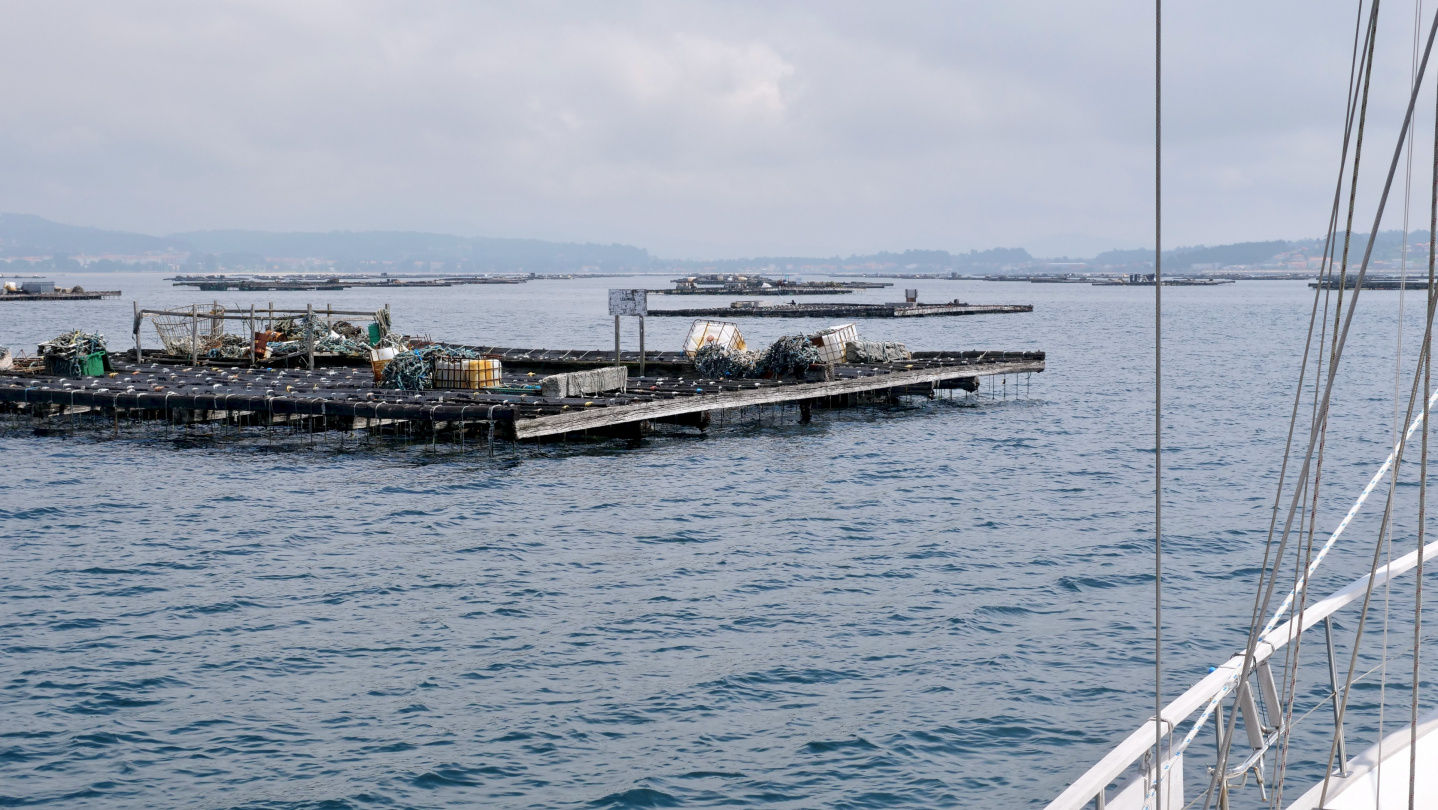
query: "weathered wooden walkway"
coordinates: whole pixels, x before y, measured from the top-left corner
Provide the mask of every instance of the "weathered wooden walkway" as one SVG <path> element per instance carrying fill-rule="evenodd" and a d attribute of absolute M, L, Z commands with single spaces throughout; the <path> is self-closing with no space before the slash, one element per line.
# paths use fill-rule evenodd
<path fill-rule="evenodd" d="M 117 290 L 110 291 L 67 292 L 27 293 L 0 293 L 0 302 L 17 302 L 97 300 L 120 297 L 123 291 Z"/>
<path fill-rule="evenodd" d="M 656 310 L 651 308 L 647 315 L 656 317 L 671 316 L 675 317 L 724 318 L 767 317 L 861 318 L 888 318 L 998 314 L 1032 312 L 1033 305 L 975 305 L 957 302 L 942 304 L 890 303 L 882 304 L 826 303 L 798 303 L 764 306 L 760 305 Z"/>
<path fill-rule="evenodd" d="M 878 364 L 812 365 L 803 379 L 703 379 L 681 355 L 646 354 L 646 366 L 659 374 L 629 379 L 625 390 L 591 397 L 542 397 L 534 384 L 545 371 L 592 368 L 606 359 L 613 363 L 613 352 L 499 349 L 505 367 L 504 386 L 497 389 L 400 391 L 375 387 L 370 369 L 349 367 L 305 369 L 165 365 L 112 355 L 113 374 L 103 377 L 64 378 L 11 371 L 0 373 L 0 410 L 39 416 L 97 412 L 115 420 L 153 419 L 173 422 L 225 421 L 240 425 L 269 425 L 306 420 L 312 429 L 363 430 L 409 422 L 429 432 L 482 432 L 492 438 L 519 440 L 552 436 L 641 434 L 653 422 L 705 428 L 712 412 L 766 405 L 796 403 L 806 420 L 812 407 L 842 407 L 874 396 L 929 395 L 941 389 L 976 390 L 979 377 L 1043 372 L 1046 360 L 1043 352 L 933 352 L 916 354 L 912 360 Z"/>

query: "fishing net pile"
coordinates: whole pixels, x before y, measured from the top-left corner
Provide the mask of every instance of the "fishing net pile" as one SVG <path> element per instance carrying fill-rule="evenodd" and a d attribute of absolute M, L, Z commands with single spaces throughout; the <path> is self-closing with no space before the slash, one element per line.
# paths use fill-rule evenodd
<path fill-rule="evenodd" d="M 353 357 L 362 357 L 367 356 L 371 347 L 366 340 L 332 333 L 317 340 L 314 345 L 314 351 L 324 353 L 330 353 Z"/>
<path fill-rule="evenodd" d="M 107 351 L 104 335 L 76 330 L 61 335 L 41 345 L 42 354 L 53 373 L 63 376 L 77 377 L 83 375 L 87 359 L 93 354 Z"/>
<path fill-rule="evenodd" d="M 820 354 L 805 335 L 782 336 L 762 352 L 753 352 L 729 348 L 716 342 L 706 343 L 695 352 L 694 365 L 699 375 L 710 379 L 797 376 L 802 377 L 811 365 L 822 362 Z"/>
<path fill-rule="evenodd" d="M 345 321 L 336 322 L 331 327 L 320 314 L 276 320 L 274 330 L 280 334 L 282 339 L 268 343 L 270 357 L 282 357 L 305 353 L 308 349 L 308 341 L 312 338 L 314 352 L 333 354 L 357 358 L 368 357 L 371 348 L 365 330 Z"/>
<path fill-rule="evenodd" d="M 412 352 L 407 352 L 396 356 L 386 364 L 378 386 L 382 388 L 416 391 L 431 388 L 433 379 L 433 364 L 420 355 Z"/>
<path fill-rule="evenodd" d="M 432 365 L 436 359 L 481 359 L 484 355 L 479 352 L 461 347 L 438 344 L 433 344 L 415 350 L 415 353 L 422 357 Z"/>
<path fill-rule="evenodd" d="M 283 318 L 275 321 L 274 328 L 286 341 L 302 341 L 311 336 L 317 341 L 331 334 L 331 328 L 319 314 L 313 314 L 287 318 Z"/>
<path fill-rule="evenodd" d="M 401 390 L 423 390 L 433 387 L 436 360 L 465 359 L 481 359 L 484 354 L 465 348 L 440 344 L 433 344 L 410 351 L 400 343 L 401 352 L 386 364 L 377 387 Z"/>
<path fill-rule="evenodd" d="M 825 356 L 816 343 L 831 339 L 838 326 L 812 337 L 805 335 L 788 335 L 779 338 L 760 353 L 735 348 L 715 340 L 701 344 L 693 356 L 694 367 L 699 376 L 710 379 L 803 377 L 810 366 L 825 362 Z M 904 343 L 851 340 L 844 343 L 843 356 L 830 354 L 834 361 L 856 363 L 881 363 L 912 359 L 912 354 Z M 848 332 L 853 333 L 852 326 L 847 326 Z"/>
<path fill-rule="evenodd" d="M 373 348 L 377 350 L 389 348 L 401 352 L 408 350 L 408 344 L 402 336 L 391 332 L 385 332 Z"/>
<path fill-rule="evenodd" d="M 761 374 L 771 374 L 777 377 L 787 375 L 802 376 L 810 365 L 823 361 L 817 348 L 812 345 L 808 337 L 803 335 L 782 336 L 772 344 L 760 355 L 756 364 L 756 371 Z"/>
<path fill-rule="evenodd" d="M 227 333 L 221 335 L 215 344 L 205 352 L 206 356 L 213 359 L 241 359 L 249 357 L 250 343 L 241 336 Z"/>
<path fill-rule="evenodd" d="M 717 343 L 711 342 L 703 345 L 696 351 L 693 363 L 700 377 L 711 379 L 754 377 L 758 353 L 741 350 L 732 349 Z"/>

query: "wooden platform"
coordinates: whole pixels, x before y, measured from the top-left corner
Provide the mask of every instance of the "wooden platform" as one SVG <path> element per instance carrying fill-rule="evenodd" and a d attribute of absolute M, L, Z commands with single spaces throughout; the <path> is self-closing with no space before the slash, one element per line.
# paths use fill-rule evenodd
<path fill-rule="evenodd" d="M 700 287 L 689 289 L 682 288 L 660 289 L 650 289 L 646 292 L 651 295 L 681 295 L 685 296 L 702 295 L 746 297 L 751 296 L 804 296 L 849 294 L 858 288 L 836 287 L 782 287 L 760 288 L 721 288 Z"/>
<path fill-rule="evenodd" d="M 999 314 L 1033 312 L 1033 305 L 976 305 L 958 302 L 946 304 L 920 304 L 898 303 L 872 304 L 814 303 L 679 309 L 649 310 L 647 315 L 657 317 L 739 318 L 756 317 L 871 318 L 887 318 Z"/>
<path fill-rule="evenodd" d="M 1370 276 L 1364 279 L 1363 290 L 1426 290 L 1427 285 L 1426 278 L 1420 278 L 1415 274 L 1407 279 L 1388 277 L 1376 277 Z M 1330 290 L 1339 289 L 1340 283 L 1337 277 L 1320 281 L 1313 281 L 1308 284 L 1309 288 L 1320 288 Z M 1342 285 L 1346 289 L 1354 289 L 1357 284 L 1357 275 L 1355 271 L 1347 277 Z"/>
<path fill-rule="evenodd" d="M 403 422 L 420 423 L 432 431 L 483 428 L 489 436 L 517 440 L 554 436 L 614 433 L 620 427 L 638 432 L 654 422 L 705 427 L 711 412 L 795 402 L 806 415 L 811 407 L 853 405 L 855 395 L 921 395 L 944 389 L 976 390 L 979 377 L 1040 372 L 1046 368 L 1044 352 L 920 352 L 912 360 L 880 364 L 811 365 L 802 379 L 706 379 L 695 376 L 692 365 L 660 354 L 645 355 L 647 367 L 663 367 L 666 360 L 674 371 L 630 379 L 625 391 L 591 397 L 545 398 L 532 389 L 545 371 L 559 370 L 570 357 L 570 368 L 586 368 L 603 353 L 571 351 L 502 349 L 505 389 L 400 391 L 377 388 L 367 367 L 301 369 L 163 365 L 112 356 L 113 376 L 69 379 L 0 371 L 0 405 L 13 412 L 42 414 L 85 407 L 136 418 L 186 422 L 246 414 L 247 424 L 276 424 L 306 417 L 323 429 L 355 429 Z"/>
<path fill-rule="evenodd" d="M 123 292 L 119 290 L 99 291 L 76 293 L 6 293 L 0 294 L 0 302 L 47 301 L 63 301 L 96 300 L 120 297 Z"/>

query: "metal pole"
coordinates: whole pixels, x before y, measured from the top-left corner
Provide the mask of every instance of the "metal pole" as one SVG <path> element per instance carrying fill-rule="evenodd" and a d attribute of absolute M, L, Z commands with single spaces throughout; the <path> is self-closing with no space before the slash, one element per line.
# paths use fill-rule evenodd
<path fill-rule="evenodd" d="M 1339 685 L 1331 617 L 1324 617 L 1324 627 L 1331 687 L 1333 692 L 1332 699 L 1338 754 L 1338 771 L 1340 776 L 1346 776 L 1346 747 L 1341 720 L 1340 697 L 1340 689 Z"/>
<path fill-rule="evenodd" d="M 249 341 L 250 366 L 254 367 L 256 363 L 255 340 L 255 308 L 252 303 L 250 306 L 250 319 L 248 323 Z"/>
<path fill-rule="evenodd" d="M 198 320 L 197 305 L 192 304 L 192 319 L 191 342 L 191 362 L 192 366 L 197 365 L 198 359 Z"/>
<path fill-rule="evenodd" d="M 645 316 L 639 315 L 639 350 L 640 354 L 639 365 L 639 377 L 645 376 Z"/>
<path fill-rule="evenodd" d="M 267 331 L 272 331 L 274 327 L 274 304 L 272 300 L 269 304 L 269 312 L 267 324 Z"/>
<path fill-rule="evenodd" d="M 307 304 L 307 312 L 305 328 L 306 345 L 308 369 L 314 371 L 314 345 L 312 325 L 313 321 L 313 304 Z"/>
<path fill-rule="evenodd" d="M 133 331 L 135 343 L 135 361 L 138 365 L 141 361 L 141 338 L 140 329 L 142 321 L 138 301 L 134 301 L 134 312 Z"/>
<path fill-rule="evenodd" d="M 621 366 L 620 355 L 621 342 L 620 329 L 620 316 L 616 315 L 614 318 L 615 326 L 615 366 Z"/>

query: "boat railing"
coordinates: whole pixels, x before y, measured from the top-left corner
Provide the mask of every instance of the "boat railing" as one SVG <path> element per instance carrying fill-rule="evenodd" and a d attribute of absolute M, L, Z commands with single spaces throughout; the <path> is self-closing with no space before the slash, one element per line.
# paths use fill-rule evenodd
<path fill-rule="evenodd" d="M 1163 708 L 1161 718 L 1164 736 L 1170 741 L 1164 759 L 1164 771 L 1180 775 L 1184 748 L 1212 713 L 1219 717 L 1216 724 L 1222 734 L 1221 706 L 1224 698 L 1237 691 L 1237 703 L 1253 753 L 1228 775 L 1241 775 L 1251 768 L 1261 768 L 1261 755 L 1277 738 L 1278 723 L 1271 723 L 1262 715 L 1249 683 L 1237 684 L 1244 667 L 1244 654 L 1240 651 Z M 1156 736 L 1154 718 L 1148 719 L 1046 806 L 1048 810 L 1079 810 L 1086 807 L 1114 809 L 1145 806 L 1152 791 L 1153 768 L 1150 761 Z M 1330 676 L 1335 678 L 1330 618 L 1338 611 L 1362 597 L 1368 590 L 1368 574 L 1303 609 L 1297 617 L 1277 626 L 1257 643 L 1251 673 L 1265 705 L 1275 712 L 1279 704 L 1269 661 L 1273 654 L 1321 622 L 1325 624 L 1330 660 Z M 1373 576 L 1375 589 L 1416 567 L 1419 553 L 1415 550 L 1377 569 Z M 1173 745 L 1175 730 L 1201 709 L 1203 713 L 1185 736 L 1184 745 Z M 1141 769 L 1135 780 L 1119 789 L 1117 801 L 1108 797 L 1114 783 L 1137 765 Z M 1438 554 L 1438 541 L 1424 546 L 1424 555 Z M 1181 784 L 1171 787 L 1181 796 Z M 1345 758 L 1340 748 L 1340 768 Z M 1164 807 L 1176 805 L 1166 801 Z"/>

